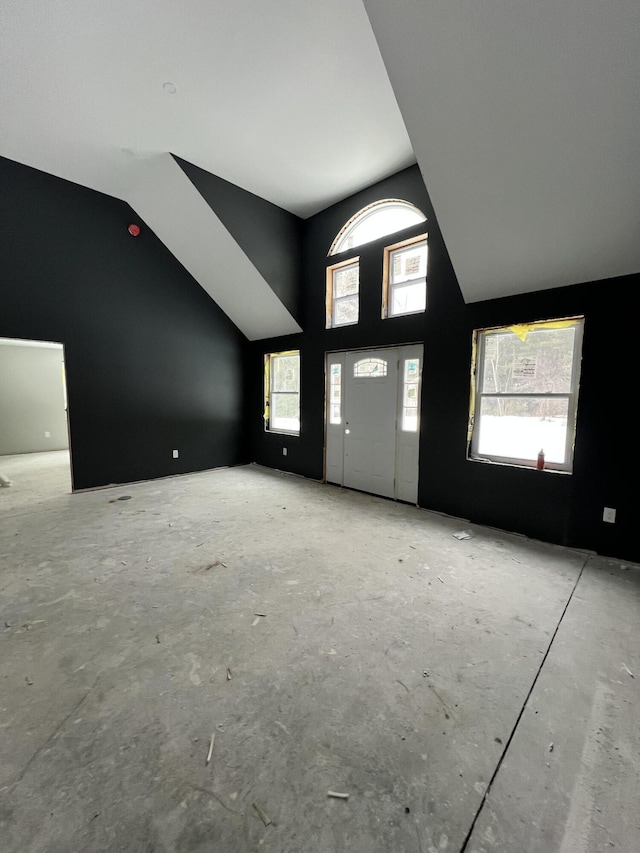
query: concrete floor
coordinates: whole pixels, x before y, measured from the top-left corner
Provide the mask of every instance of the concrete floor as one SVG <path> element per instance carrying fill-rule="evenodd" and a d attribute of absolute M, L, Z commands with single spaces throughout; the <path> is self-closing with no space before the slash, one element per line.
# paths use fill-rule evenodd
<path fill-rule="evenodd" d="M 527 853 L 636 853 L 640 848 L 639 783 L 640 567 L 566 550 L 380 499 L 248 466 L 70 496 L 66 454 L 54 454 L 44 475 L 35 456 L 0 459 L 15 486 L 0 490 L 0 847 L 3 853 L 126 851 L 162 853 L 343 853 Z M 348 793 L 348 801 L 327 797 L 329 790 Z M 457 540 L 453 533 L 470 529 L 474 538 Z M 212 733 L 216 733 L 210 764 L 206 762 Z"/>

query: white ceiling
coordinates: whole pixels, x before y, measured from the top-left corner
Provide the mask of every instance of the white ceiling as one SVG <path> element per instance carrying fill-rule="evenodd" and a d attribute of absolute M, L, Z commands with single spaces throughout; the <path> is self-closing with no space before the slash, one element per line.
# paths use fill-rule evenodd
<path fill-rule="evenodd" d="M 3 0 L 0 94 L 3 103 L 1 154 L 117 196 L 127 193 L 121 179 L 128 152 L 173 153 L 304 218 L 374 181 L 416 161 L 361 0 L 187 0 L 10 0 Z M 164 82 L 175 84 L 175 95 L 164 92 Z"/>
<path fill-rule="evenodd" d="M 529 4 L 500 0 L 194 0 L 183 4 L 161 0 L 3 0 L 1 11 L 0 78 L 0 154 L 139 205 L 145 161 L 173 153 L 304 218 L 418 160 L 467 302 L 640 271 L 640 106 L 640 3 L 636 0 L 545 0 Z M 156 187 L 154 229 L 189 270 L 202 270 L 213 249 L 232 255 L 238 247 L 220 228 L 212 245 L 185 245 L 173 232 L 176 214 L 171 180 L 163 193 Z M 239 326 L 251 337 L 297 330 L 293 319 L 280 314 L 260 332 Z M 175 84 L 175 95 L 163 91 L 164 82 Z"/>
<path fill-rule="evenodd" d="M 640 2 L 636 0 L 538 0 L 529 3 L 501 0 L 364 0 L 466 302 L 640 272 Z"/>

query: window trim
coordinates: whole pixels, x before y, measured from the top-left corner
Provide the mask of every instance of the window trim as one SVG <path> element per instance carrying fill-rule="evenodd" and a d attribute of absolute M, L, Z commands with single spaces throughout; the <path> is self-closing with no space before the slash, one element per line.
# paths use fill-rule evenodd
<path fill-rule="evenodd" d="M 391 282 L 390 267 L 391 255 L 396 251 L 411 246 L 415 244 L 425 242 L 427 249 L 427 269 L 425 273 L 425 290 L 428 277 L 428 231 L 421 234 L 385 247 L 384 251 L 383 268 L 382 293 L 382 302 L 381 315 L 382 319 L 391 319 L 418 314 L 425 313 L 427 308 L 427 301 L 425 292 L 425 308 L 396 314 L 389 314 L 390 292 Z"/>
<path fill-rule="evenodd" d="M 325 328 L 329 329 L 355 325 L 359 322 L 360 316 L 360 256 L 358 255 L 328 266 L 326 270 L 326 307 Z M 358 319 L 349 323 L 343 323 L 335 324 L 334 319 L 334 273 L 342 268 L 350 266 L 358 266 L 358 289 L 357 293 L 358 303 Z"/>
<path fill-rule="evenodd" d="M 565 438 L 564 463 L 545 461 L 543 470 L 559 473 L 571 474 L 573 470 L 574 452 L 581 369 L 583 336 L 585 319 L 583 314 L 569 317 L 535 321 L 530 323 L 505 325 L 474 330 L 472 341 L 472 362 L 470 403 L 467 445 L 467 460 L 532 469 L 537 469 L 537 460 L 530 460 L 517 457 L 499 456 L 492 454 L 480 454 L 477 448 L 480 433 L 475 427 L 481 404 L 483 399 L 520 398 L 567 400 L 567 424 Z M 567 327 L 571 325 L 575 327 L 573 347 L 570 390 L 566 392 L 484 392 L 480 390 L 483 377 L 485 342 L 489 333 L 512 331 L 518 328 L 534 331 L 546 328 L 550 329 Z"/>
<path fill-rule="evenodd" d="M 268 433 L 295 436 L 299 436 L 301 429 L 300 407 L 301 387 L 301 375 L 300 370 L 301 366 L 300 353 L 300 349 L 284 351 L 265 353 L 264 358 L 264 381 L 263 396 L 264 410 L 263 415 L 264 427 L 264 431 Z M 272 374 L 273 370 L 272 363 L 274 358 L 297 356 L 298 360 L 298 390 L 295 392 L 274 392 L 281 395 L 284 394 L 296 395 L 298 399 L 299 422 L 300 424 L 297 430 L 289 430 L 272 427 L 270 419 L 272 394 Z"/>

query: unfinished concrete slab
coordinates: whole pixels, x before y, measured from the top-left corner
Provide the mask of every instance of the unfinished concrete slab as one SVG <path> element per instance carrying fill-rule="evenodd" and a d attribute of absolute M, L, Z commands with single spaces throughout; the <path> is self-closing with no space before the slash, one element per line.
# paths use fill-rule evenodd
<path fill-rule="evenodd" d="M 609 574 L 599 559 L 377 498 L 249 466 L 75 495 L 61 495 L 3 513 L 0 535 L 2 621 L 0 756 L 1 835 L 6 853 L 33 851 L 271 851 L 277 853 L 344 851 L 441 853 L 462 850 L 481 824 L 488 785 L 516 748 L 526 702 L 554 659 L 549 645 L 577 601 L 585 575 L 606 587 Z M 553 759 L 577 780 L 583 747 L 575 737 Z M 525 792 L 535 782 L 524 773 L 518 780 L 521 812 L 538 838 L 550 830 L 528 810 Z M 637 638 L 632 604 L 601 614 L 603 632 L 608 620 Z M 633 763 L 615 762 L 610 773 L 613 788 L 627 786 Z M 630 726 L 627 705 L 609 719 L 613 728 Z M 572 804 L 568 799 L 548 820 L 565 822 Z M 618 816 L 613 805 L 598 815 L 603 826 Z M 584 692 L 595 682 L 578 671 L 572 673 Z M 628 567 L 624 583 L 638 584 L 638 568 Z M 589 658 L 575 651 L 575 667 L 592 667 Z M 348 800 L 329 797 L 328 791 L 349 794 Z M 626 665 L 638 668 L 630 648 Z M 567 644 L 583 642 L 568 632 Z M 473 538 L 455 538 L 465 528 Z"/>
<path fill-rule="evenodd" d="M 10 481 L 11 486 L 3 489 L 0 481 L 0 512 L 3 517 L 16 510 L 33 510 L 44 502 L 72 492 L 69 449 L 57 451 L 0 456 L 0 474 Z"/>
<path fill-rule="evenodd" d="M 597 853 L 610 850 L 634 852 L 640 848 L 640 777 L 637 770 L 640 742 L 638 681 L 640 670 L 638 615 L 640 608 L 640 579 L 637 567 L 597 558 L 588 561 L 558 632 L 473 831 L 469 846 L 470 853 L 521 851 L 525 853 Z"/>

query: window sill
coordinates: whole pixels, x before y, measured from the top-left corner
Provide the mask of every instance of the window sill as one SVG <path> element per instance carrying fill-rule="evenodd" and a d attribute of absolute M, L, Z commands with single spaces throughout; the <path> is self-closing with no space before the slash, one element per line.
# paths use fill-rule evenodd
<path fill-rule="evenodd" d="M 549 466 L 546 466 L 542 469 L 538 469 L 535 464 L 528 464 L 509 461 L 499 461 L 493 459 L 468 455 L 465 459 L 470 462 L 478 463 L 501 467 L 514 468 L 521 470 L 526 470 L 543 473 L 548 473 L 564 475 L 572 475 L 572 470 L 561 469 Z"/>
<path fill-rule="evenodd" d="M 359 320 L 355 320 L 357 321 L 343 323 L 339 324 L 330 325 L 326 327 L 327 330 L 332 329 L 338 329 L 358 325 Z"/>
<path fill-rule="evenodd" d="M 418 309 L 414 311 L 410 311 L 399 313 L 393 314 L 389 314 L 382 319 L 389 320 L 410 316 L 413 316 L 426 313 L 426 308 Z"/>

